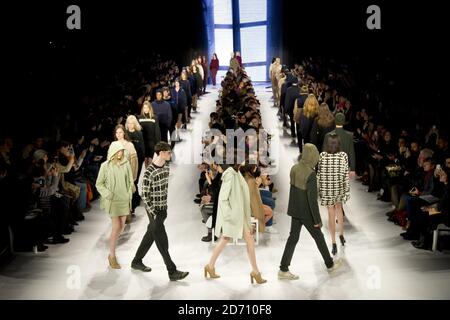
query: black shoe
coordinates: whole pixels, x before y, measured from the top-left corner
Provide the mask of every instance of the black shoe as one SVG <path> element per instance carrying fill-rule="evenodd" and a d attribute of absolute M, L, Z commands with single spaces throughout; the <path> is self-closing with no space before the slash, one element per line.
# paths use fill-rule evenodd
<path fill-rule="evenodd" d="M 209 233 L 208 235 L 201 238 L 201 241 L 206 242 L 211 242 L 212 240 L 212 233 Z"/>
<path fill-rule="evenodd" d="M 423 242 L 419 240 L 417 241 L 413 241 L 411 242 L 414 247 L 418 249 L 422 249 L 426 250 L 428 249 L 424 242 Z"/>
<path fill-rule="evenodd" d="M 174 281 L 181 280 L 187 277 L 189 273 L 190 272 L 185 272 L 177 270 L 170 274 L 169 273 L 169 277 L 170 281 Z"/>
<path fill-rule="evenodd" d="M 409 232 L 405 232 L 400 235 L 406 240 L 419 240 L 419 236 Z"/>
<path fill-rule="evenodd" d="M 43 244 L 38 244 L 37 247 L 37 251 L 39 252 L 43 252 L 48 249 L 48 246 L 47 246 Z"/>
<path fill-rule="evenodd" d="M 196 204 L 200 204 L 201 203 L 201 199 L 194 199 L 194 201 Z"/>
<path fill-rule="evenodd" d="M 149 267 L 145 266 L 142 262 L 143 261 L 137 262 L 133 261 L 131 265 L 132 269 L 139 270 L 145 272 L 150 272 L 152 269 Z"/>
<path fill-rule="evenodd" d="M 62 244 L 66 243 L 70 241 L 70 239 L 65 238 L 62 236 L 60 237 L 56 237 L 56 238 L 54 237 L 52 241 L 54 245 L 55 244 Z"/>
<path fill-rule="evenodd" d="M 200 194 L 196 194 L 196 198 L 201 198 L 202 196 L 202 194 L 198 193 Z"/>
<path fill-rule="evenodd" d="M 343 235 L 341 235 L 339 236 L 341 243 L 341 245 L 344 246 L 346 241 Z"/>
<path fill-rule="evenodd" d="M 332 254 L 335 255 L 337 254 L 337 247 L 336 243 L 333 243 L 332 246 Z"/>

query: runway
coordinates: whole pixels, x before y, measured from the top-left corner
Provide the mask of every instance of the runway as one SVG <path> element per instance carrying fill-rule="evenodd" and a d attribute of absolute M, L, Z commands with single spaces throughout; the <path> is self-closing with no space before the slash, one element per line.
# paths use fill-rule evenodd
<path fill-rule="evenodd" d="M 200 99 L 198 113 L 193 113 L 194 118 L 187 131 L 182 133 L 183 141 L 175 146 L 175 164 L 171 164 L 168 217 L 165 224 L 169 238 L 170 254 L 180 270 L 189 271 L 190 275 L 183 281 L 170 282 L 162 259 L 154 244 L 143 262 L 153 269 L 149 274 L 130 269 L 131 261 L 147 226 L 148 219 L 142 206 L 137 209 L 136 218 L 119 240 L 117 255 L 122 267 L 121 271 L 108 268 L 108 240 L 111 224 L 108 215 L 99 209 L 98 201 L 94 202 L 92 210 L 85 214 L 86 220 L 81 223 L 70 237 L 70 243 L 62 245 L 53 245 L 44 253 L 18 253 L 10 263 L 0 270 L 0 299 L 256 299 L 450 299 L 450 255 L 446 252 L 434 252 L 419 250 L 400 237 L 401 229 L 386 220 L 385 214 L 390 208 L 388 204 L 376 200 L 376 195 L 365 191 L 365 187 L 354 180 L 351 184 L 351 199 L 345 206 L 346 217 L 345 232 L 347 242 L 345 248 L 338 246 L 338 255 L 344 264 L 335 274 L 329 275 L 312 239 L 306 230 L 302 230 L 290 270 L 301 276 L 298 281 L 277 280 L 279 263 L 289 231 L 290 219 L 286 214 L 289 185 L 289 171 L 297 155 L 297 147 L 290 146 L 290 137 L 283 135 L 281 125 L 276 116 L 277 111 L 269 100 L 271 96 L 270 89 L 256 85 L 256 94 L 262 105 L 263 125 L 270 130 L 278 129 L 280 133 L 279 171 L 273 178 L 278 189 L 274 228 L 278 229 L 278 234 L 263 234 L 256 249 L 257 259 L 261 272 L 268 281 L 265 285 L 250 285 L 250 269 L 245 246 L 227 246 L 216 264 L 216 271 L 222 278 L 213 280 L 203 278 L 203 266 L 208 262 L 212 249 L 212 244 L 199 241 L 206 232 L 198 207 L 192 200 L 198 191 L 199 171 L 196 164 L 177 163 L 201 142 L 196 136 L 191 140 L 192 126 L 197 125 L 207 126 L 209 115 L 214 109 L 218 90 L 208 86 L 209 93 Z M 324 235 L 330 248 L 331 242 L 328 235 L 326 210 L 321 208 Z"/>

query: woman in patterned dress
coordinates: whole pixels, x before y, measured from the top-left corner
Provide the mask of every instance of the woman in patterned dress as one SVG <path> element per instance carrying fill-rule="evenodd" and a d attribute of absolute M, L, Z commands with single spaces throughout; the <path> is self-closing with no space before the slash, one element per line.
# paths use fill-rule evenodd
<path fill-rule="evenodd" d="M 332 253 L 334 256 L 337 252 L 337 248 L 335 236 L 336 222 L 336 216 L 339 226 L 339 231 L 341 244 L 344 245 L 345 241 L 343 233 L 343 218 L 342 203 L 345 203 L 350 197 L 349 191 L 348 158 L 347 154 L 340 149 L 340 140 L 338 134 L 332 133 L 325 146 L 324 151 L 320 155 L 318 167 L 318 174 L 319 196 L 322 206 L 327 206 L 328 212 L 328 224 L 332 242 Z"/>

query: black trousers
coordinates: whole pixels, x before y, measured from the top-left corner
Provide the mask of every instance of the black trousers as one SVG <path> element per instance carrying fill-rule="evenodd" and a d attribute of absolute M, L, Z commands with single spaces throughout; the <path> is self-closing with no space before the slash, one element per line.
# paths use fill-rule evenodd
<path fill-rule="evenodd" d="M 161 141 L 168 142 L 168 132 L 169 128 L 167 127 L 165 123 L 159 123 L 160 129 L 160 131 Z"/>
<path fill-rule="evenodd" d="M 132 208 L 133 212 L 140 204 L 141 200 L 141 198 L 138 191 L 138 183 L 139 179 L 142 169 L 145 158 L 142 158 L 138 157 L 138 167 L 137 178 L 134 182 L 136 191 L 133 193 L 132 198 Z"/>
<path fill-rule="evenodd" d="M 302 219 L 292 217 L 291 224 L 290 234 L 285 247 L 280 266 L 280 270 L 285 272 L 289 270 L 289 266 L 291 262 L 295 249 L 297 243 L 299 239 L 301 229 L 303 225 L 304 225 L 315 241 L 318 248 L 328 269 L 333 266 L 333 260 L 331 257 L 326 244 L 323 233 L 321 232 L 320 228 L 314 227 L 314 223 L 312 220 Z"/>
<path fill-rule="evenodd" d="M 169 274 L 173 273 L 176 269 L 176 266 L 172 260 L 169 253 L 169 247 L 167 234 L 165 229 L 164 222 L 167 217 L 167 211 L 160 211 L 156 213 L 156 218 L 153 218 L 153 214 L 148 214 L 150 221 L 146 232 L 144 236 L 133 260 L 135 262 L 141 262 L 144 257 L 152 246 L 153 242 L 155 242 L 159 251 L 162 256 Z"/>
<path fill-rule="evenodd" d="M 299 148 L 299 152 L 302 153 L 303 147 L 303 137 L 301 132 L 299 123 L 295 123 L 296 127 L 297 139 Z M 305 142 L 306 144 L 306 141 Z"/>

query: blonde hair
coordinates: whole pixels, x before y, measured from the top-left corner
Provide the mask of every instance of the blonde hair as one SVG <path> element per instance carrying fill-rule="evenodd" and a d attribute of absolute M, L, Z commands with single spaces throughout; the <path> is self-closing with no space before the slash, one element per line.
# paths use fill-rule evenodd
<path fill-rule="evenodd" d="M 309 94 L 307 98 L 304 103 L 303 110 L 304 114 L 306 117 L 311 118 L 315 117 L 318 113 L 319 107 L 319 103 L 314 94 Z"/>
<path fill-rule="evenodd" d="M 145 101 L 142 106 L 141 111 L 141 116 L 144 116 L 145 118 L 144 110 L 143 110 L 146 105 L 149 109 L 149 117 L 150 119 L 154 119 L 155 117 L 154 118 L 154 113 L 152 105 L 150 102 L 151 101 Z"/>
<path fill-rule="evenodd" d="M 322 103 L 319 107 L 318 110 L 318 114 L 317 123 L 320 127 L 325 128 L 332 126 L 335 122 L 334 117 L 330 110 L 329 111 L 329 107 L 326 103 Z"/>
<path fill-rule="evenodd" d="M 133 123 L 136 131 L 140 131 L 142 130 L 142 126 L 139 123 L 137 119 L 134 115 L 129 115 L 126 120 L 125 126 L 128 131 L 129 129 L 129 124 Z"/>

